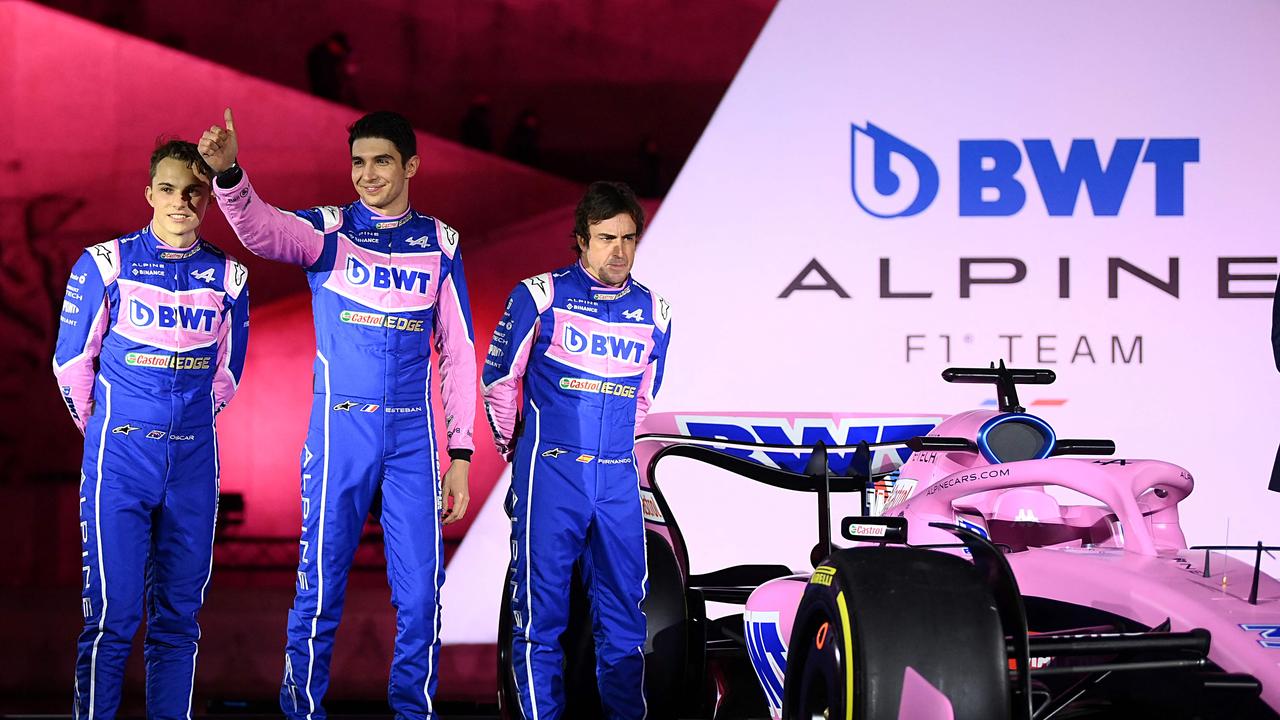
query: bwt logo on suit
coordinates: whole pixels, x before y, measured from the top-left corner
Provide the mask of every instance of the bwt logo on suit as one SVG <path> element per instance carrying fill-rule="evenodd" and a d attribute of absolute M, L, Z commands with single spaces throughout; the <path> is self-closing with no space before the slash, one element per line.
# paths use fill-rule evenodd
<path fill-rule="evenodd" d="M 1183 216 L 1186 165 L 1199 162 L 1199 138 L 1116 138 L 1109 157 L 1102 159 L 1095 139 L 1073 139 L 1065 152 L 1047 139 L 972 139 L 959 141 L 957 182 L 959 215 L 980 217 L 1011 216 L 1023 210 L 1029 192 L 1039 192 L 1049 216 L 1074 216 L 1081 188 L 1087 193 L 1093 216 L 1116 216 L 1120 211 L 1132 178 L 1139 172 L 1151 172 L 1154 177 L 1154 203 L 1150 206 L 1156 216 Z M 851 188 L 855 201 L 866 213 L 879 218 L 910 217 L 925 211 L 936 198 L 940 182 L 937 166 L 929 155 L 869 121 L 865 126 L 851 125 Z M 1026 162 L 1032 168 L 1031 178 L 1020 180 L 1014 176 Z"/>

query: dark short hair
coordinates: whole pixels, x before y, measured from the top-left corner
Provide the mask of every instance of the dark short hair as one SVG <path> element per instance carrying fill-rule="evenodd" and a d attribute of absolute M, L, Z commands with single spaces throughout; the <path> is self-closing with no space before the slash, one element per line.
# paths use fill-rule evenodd
<path fill-rule="evenodd" d="M 393 144 L 401 156 L 400 160 L 403 165 L 416 154 L 416 136 L 411 124 L 403 115 L 390 111 L 376 111 L 365 115 L 348 127 L 349 137 L 349 146 L 353 146 L 355 141 L 362 138 L 372 138 L 385 139 Z"/>
<path fill-rule="evenodd" d="M 154 179 L 158 166 L 162 160 L 169 158 L 178 160 L 190 167 L 192 171 L 211 179 L 214 173 L 200 154 L 196 145 L 190 142 L 177 139 L 169 139 L 159 138 L 150 159 L 150 178 Z"/>
<path fill-rule="evenodd" d="M 579 238 L 589 242 L 590 236 L 589 226 L 623 213 L 629 214 L 636 225 L 637 237 L 643 233 L 645 222 L 644 211 L 630 187 L 623 182 L 597 181 L 590 184 L 575 210 L 573 231 L 574 239 L 573 249 L 580 257 L 581 251 L 577 241 Z"/>

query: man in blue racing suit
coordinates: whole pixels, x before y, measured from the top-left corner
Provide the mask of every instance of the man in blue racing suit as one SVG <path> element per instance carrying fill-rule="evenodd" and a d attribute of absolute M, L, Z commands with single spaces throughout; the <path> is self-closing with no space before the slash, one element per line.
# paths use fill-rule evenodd
<path fill-rule="evenodd" d="M 443 222 L 410 208 L 408 184 L 420 165 L 414 131 L 404 116 L 384 111 L 367 114 L 348 128 L 352 183 L 359 199 L 344 206 L 282 211 L 261 200 L 236 161 L 238 141 L 231 109 L 225 110 L 225 127 L 212 126 L 200 140 L 200 151 L 216 174 L 214 192 L 229 223 L 247 249 L 259 256 L 303 267 L 312 291 L 316 342 L 311 420 L 302 455 L 302 529 L 294 606 L 289 612 L 280 708 L 291 719 L 320 720 L 326 716 L 322 701 L 330 682 L 329 666 L 353 557 L 369 510 L 379 508 L 397 629 L 388 690 L 389 702 L 398 718 L 435 718 L 434 697 L 438 681 L 440 587 L 444 580 L 442 525 L 454 522 L 466 513 L 475 406 L 476 367 L 467 290 L 457 233 Z M 432 406 L 432 344 L 438 353 L 450 468 L 441 480 Z"/>
<path fill-rule="evenodd" d="M 603 706 L 611 719 L 644 717 L 643 673 L 646 624 L 641 607 L 647 584 L 644 529 L 633 450 L 635 433 L 661 384 L 670 334 L 670 307 L 662 298 L 629 276 L 645 216 L 630 189 L 620 183 L 593 182 L 575 211 L 576 263 L 565 268 L 526 279 L 512 292 L 489 349 L 482 378 L 486 407 L 500 453 L 514 455 L 509 506 L 513 523 L 511 564 L 514 674 L 524 717 L 554 720 L 562 714 L 565 702 L 560 636 L 567 626 L 570 586 L 574 564 L 580 559 L 595 621 L 598 683 Z M 518 386 L 523 383 L 522 432 L 517 433 Z"/>
<path fill-rule="evenodd" d="M 197 617 L 210 576 L 219 482 L 215 416 L 235 395 L 244 367 L 248 328 L 247 269 L 198 235 L 210 199 L 209 172 L 192 143 L 174 140 L 160 145 L 151 156 L 151 180 L 144 194 L 154 210 L 152 222 L 143 230 L 87 248 L 73 267 L 63 302 L 53 364 L 64 402 L 85 438 L 79 501 L 83 627 L 79 639 L 75 679 L 75 718 L 114 718 L 120 702 L 126 661 L 145 606 L 147 614 L 145 649 L 148 718 L 190 718 L 199 629 Z"/>

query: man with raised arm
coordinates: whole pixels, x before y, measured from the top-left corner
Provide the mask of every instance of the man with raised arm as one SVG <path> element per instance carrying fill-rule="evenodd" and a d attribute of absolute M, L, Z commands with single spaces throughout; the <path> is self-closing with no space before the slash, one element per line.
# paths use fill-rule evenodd
<path fill-rule="evenodd" d="M 244 367 L 249 315 L 246 268 L 200 237 L 199 230 L 209 203 L 209 172 L 193 143 L 175 140 L 161 144 L 152 154 L 145 196 L 154 213 L 146 229 L 87 248 L 73 267 L 62 304 L 53 367 L 70 416 L 85 437 L 79 497 L 83 627 L 78 642 L 73 716 L 108 720 L 117 714 L 127 659 L 145 607 L 148 625 L 144 642 L 148 718 L 190 718 L 199 632 L 197 618 L 210 577 L 219 484 L 215 418 L 236 392 Z"/>
<path fill-rule="evenodd" d="M 238 139 L 230 108 L 223 126 L 212 126 L 200 140 L 200 151 L 215 173 L 215 196 L 243 245 L 258 256 L 303 266 L 312 290 L 317 349 L 314 367 L 314 402 L 302 459 L 302 528 L 295 600 L 289 615 L 281 707 L 289 718 L 324 719 L 322 699 L 330 683 L 329 667 L 349 570 L 365 519 L 372 507 L 379 507 L 397 628 L 388 699 L 398 718 L 435 718 L 440 616 L 439 594 L 444 572 L 441 525 L 461 519 L 467 510 L 476 378 L 470 311 L 457 233 L 441 221 L 409 208 L 408 184 L 419 168 L 415 134 L 405 118 L 389 111 L 367 114 L 348 128 L 352 183 L 359 199 L 345 206 L 282 212 L 261 200 L 237 163 Z M 438 352 L 450 465 L 441 484 L 431 397 L 431 340 Z"/>
<path fill-rule="evenodd" d="M 598 182 L 591 184 L 575 211 L 573 235 L 577 260 L 568 267 L 526 279 L 512 291 L 488 351 L 483 376 L 486 407 L 500 453 L 514 456 L 508 508 L 513 522 L 510 574 L 514 638 L 511 654 L 523 717 L 555 720 L 564 712 L 565 698 L 560 637 L 568 622 L 570 585 L 574 564 L 581 559 L 594 621 L 599 692 L 607 717 L 617 720 L 645 717 L 643 686 L 646 621 L 641 608 L 647 585 L 644 527 L 634 455 L 634 436 L 661 384 L 671 329 L 669 304 L 630 275 L 645 217 L 630 188 L 620 183 Z M 523 387 L 522 424 L 519 391 Z"/>

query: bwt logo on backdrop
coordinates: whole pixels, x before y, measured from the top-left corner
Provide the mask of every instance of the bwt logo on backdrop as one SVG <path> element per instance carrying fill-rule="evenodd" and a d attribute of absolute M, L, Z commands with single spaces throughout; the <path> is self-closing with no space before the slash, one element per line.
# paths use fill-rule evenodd
<path fill-rule="evenodd" d="M 1155 215 L 1160 216 L 1183 216 L 1185 164 L 1199 162 L 1199 138 L 1123 138 L 1115 140 L 1111 154 L 1104 164 L 1094 139 L 1073 139 L 1063 163 L 1048 139 L 1024 139 L 1020 144 L 1006 139 L 960 140 L 958 158 L 959 216 L 1012 216 L 1026 204 L 1027 188 L 1015 176 L 1025 159 L 1030 163 L 1035 182 L 1050 216 L 1073 216 L 1081 187 L 1087 192 L 1094 216 L 1117 216 L 1139 162 L 1151 164 L 1155 182 Z M 939 188 L 939 172 L 933 160 L 921 150 L 868 121 L 865 128 L 851 124 L 851 182 L 854 199 L 863 210 L 878 218 L 908 217 L 921 213 L 933 203 Z"/>

